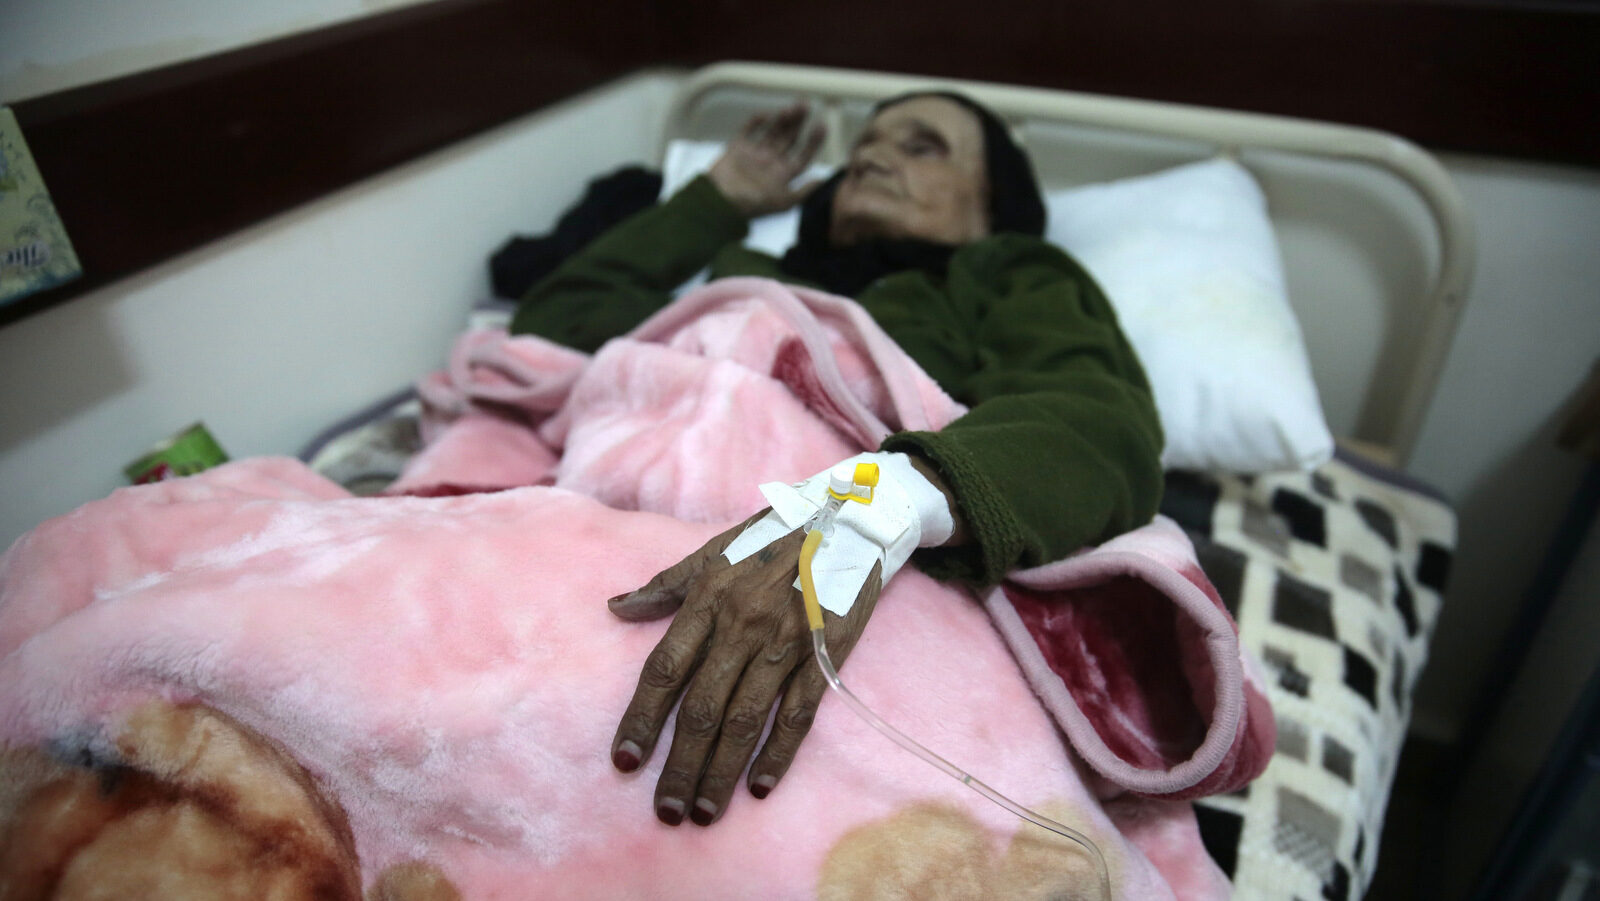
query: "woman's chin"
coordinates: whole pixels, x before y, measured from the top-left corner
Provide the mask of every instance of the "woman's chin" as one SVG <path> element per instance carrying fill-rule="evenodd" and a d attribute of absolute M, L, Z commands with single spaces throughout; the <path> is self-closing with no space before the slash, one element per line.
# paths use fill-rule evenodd
<path fill-rule="evenodd" d="M 836 215 L 830 234 L 830 242 L 837 246 L 849 246 L 877 240 L 891 240 L 905 237 L 906 233 L 902 223 L 897 220 L 878 215 Z"/>

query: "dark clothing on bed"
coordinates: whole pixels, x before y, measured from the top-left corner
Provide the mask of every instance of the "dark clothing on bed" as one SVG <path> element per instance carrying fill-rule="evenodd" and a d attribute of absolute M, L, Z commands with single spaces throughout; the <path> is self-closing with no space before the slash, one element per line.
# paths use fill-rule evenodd
<path fill-rule="evenodd" d="M 1040 239 L 1005 233 L 959 248 L 942 277 L 922 271 L 900 272 L 872 283 L 855 298 L 890 336 L 950 394 L 973 409 L 938 433 L 902 432 L 885 439 L 883 450 L 915 453 L 933 462 L 956 495 L 973 540 L 965 546 L 922 549 L 915 559 L 933 576 L 992 585 L 1010 569 L 1040 565 L 1147 523 L 1154 514 L 1163 488 L 1159 457 L 1163 440 L 1149 384 L 1102 291 L 1075 260 Z M 665 203 L 636 216 L 595 241 L 526 294 L 510 328 L 588 351 L 630 330 L 670 301 L 673 290 L 709 263 L 711 278 L 748 274 L 792 282 L 773 257 L 742 247 L 747 221 L 701 176 Z"/>
<path fill-rule="evenodd" d="M 569 257 L 612 228 L 642 210 L 655 205 L 662 186 L 662 173 L 637 166 L 629 166 L 590 181 L 583 197 L 561 217 L 553 231 L 538 237 L 513 236 L 492 255 L 489 262 L 491 286 L 496 297 L 512 299 L 519 298 Z"/>

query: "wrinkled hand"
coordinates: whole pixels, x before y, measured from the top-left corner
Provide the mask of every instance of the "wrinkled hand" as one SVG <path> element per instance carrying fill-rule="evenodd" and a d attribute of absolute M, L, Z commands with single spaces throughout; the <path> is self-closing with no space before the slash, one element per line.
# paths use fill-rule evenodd
<path fill-rule="evenodd" d="M 610 610 L 623 619 L 642 622 L 678 611 L 669 629 L 645 661 L 636 690 L 612 742 L 612 762 L 622 772 L 634 771 L 649 757 L 673 705 L 682 697 L 672 744 L 655 793 L 656 816 L 668 825 L 679 825 L 686 813 L 697 825 L 709 825 L 725 811 L 739 779 L 756 748 L 774 703 L 778 710 L 772 729 L 749 771 L 749 792 L 763 799 L 786 773 L 828 687 L 815 661 L 799 591 L 793 587 L 803 533 L 793 532 L 736 564 L 729 564 L 721 551 L 763 513 L 723 533 L 636 591 L 610 600 Z M 875 567 L 847 617 L 825 612 L 825 634 L 831 658 L 842 664 L 869 619 L 880 592 L 880 571 Z"/>
<path fill-rule="evenodd" d="M 726 198 L 749 218 L 787 209 L 799 203 L 818 182 L 809 182 L 797 189 L 790 189 L 790 183 L 810 165 L 822 143 L 825 131 L 820 125 L 813 128 L 801 143 L 801 134 L 808 108 L 801 102 L 776 113 L 752 117 L 709 171 L 708 176 Z"/>

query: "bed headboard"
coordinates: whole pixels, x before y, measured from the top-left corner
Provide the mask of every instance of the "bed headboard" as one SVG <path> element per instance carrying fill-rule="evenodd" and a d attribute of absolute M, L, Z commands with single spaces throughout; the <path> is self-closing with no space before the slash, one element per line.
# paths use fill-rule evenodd
<path fill-rule="evenodd" d="M 1004 116 L 1029 151 L 1044 187 L 1053 188 L 1142 174 L 1226 152 L 1245 164 L 1263 186 L 1283 257 L 1289 295 L 1300 320 L 1325 414 L 1335 435 L 1403 466 L 1415 443 L 1450 345 L 1471 275 L 1475 248 L 1471 223 L 1462 199 L 1436 159 L 1397 136 L 1367 129 L 1279 117 L 1076 93 L 883 73 L 755 63 L 723 63 L 696 71 L 683 81 L 668 117 L 665 138 L 726 139 L 754 112 L 806 97 L 829 130 L 821 161 L 837 165 L 876 101 L 909 90 L 940 86 L 962 91 Z"/>

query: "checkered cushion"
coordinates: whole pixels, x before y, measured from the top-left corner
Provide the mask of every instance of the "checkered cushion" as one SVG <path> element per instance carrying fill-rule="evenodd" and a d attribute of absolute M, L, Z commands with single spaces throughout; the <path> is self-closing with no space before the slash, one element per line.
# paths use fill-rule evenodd
<path fill-rule="evenodd" d="M 1343 454 L 1314 472 L 1241 477 L 1171 472 L 1163 510 L 1189 531 L 1204 567 L 1238 622 L 1242 643 L 1264 664 L 1278 727 L 1277 751 L 1264 775 L 1242 792 L 1198 801 L 1196 810 L 1207 847 L 1235 883 L 1237 899 L 1352 899 L 1361 897 L 1372 878 L 1385 809 L 1410 711 L 1410 694 L 1425 659 L 1454 545 L 1455 519 L 1450 507 L 1428 490 Z"/>

